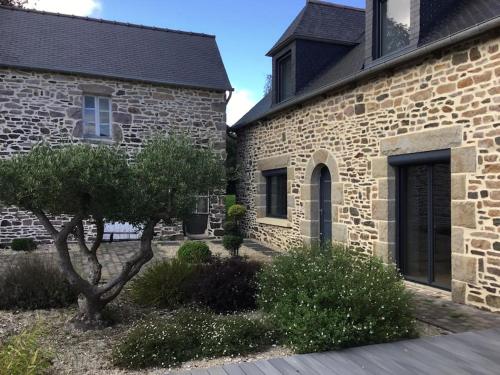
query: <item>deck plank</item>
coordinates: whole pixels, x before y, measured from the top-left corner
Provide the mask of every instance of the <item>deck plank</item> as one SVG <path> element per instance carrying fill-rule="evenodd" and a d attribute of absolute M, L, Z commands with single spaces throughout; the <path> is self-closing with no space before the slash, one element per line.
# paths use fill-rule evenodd
<path fill-rule="evenodd" d="M 214 367 L 216 368 L 212 368 L 208 369 L 210 375 L 228 375 L 228 373 L 221 367 Z"/>
<path fill-rule="evenodd" d="M 244 372 L 247 375 L 265 375 L 255 364 L 251 363 L 240 363 L 240 367 Z"/>
<path fill-rule="evenodd" d="M 334 352 L 308 354 L 222 366 L 203 372 L 197 369 L 190 370 L 192 374 L 229 375 L 362 375 L 417 375 L 421 374 L 452 375 L 496 375 L 500 374 L 500 329 L 487 330 L 401 341 L 387 344 L 380 344 L 348 349 Z"/>
<path fill-rule="evenodd" d="M 223 365 L 222 367 L 228 374 L 229 375 L 246 375 L 242 369 L 240 368 L 238 364 L 225 364 L 227 365 Z"/>

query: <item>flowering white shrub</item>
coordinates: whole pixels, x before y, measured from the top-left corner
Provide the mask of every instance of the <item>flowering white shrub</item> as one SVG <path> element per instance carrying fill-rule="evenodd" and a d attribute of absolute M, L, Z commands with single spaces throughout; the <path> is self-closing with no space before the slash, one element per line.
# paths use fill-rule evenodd
<path fill-rule="evenodd" d="M 274 343 L 273 334 L 264 320 L 249 317 L 244 315 L 216 315 L 207 311 L 191 309 L 178 310 L 173 316 L 163 319 L 143 323 L 130 331 L 122 341 L 113 349 L 113 361 L 115 365 L 126 368 L 137 369 L 152 367 L 174 367 L 188 360 L 226 356 L 235 356 L 260 351 Z"/>
<path fill-rule="evenodd" d="M 259 291 L 258 302 L 281 333 L 283 342 L 298 353 L 323 351 L 366 344 L 386 342 L 416 335 L 410 292 L 406 291 L 401 277 L 394 267 L 385 265 L 376 257 L 362 257 L 353 250 L 337 247 L 328 247 L 321 250 L 308 248 L 298 249 L 279 257 L 272 264 L 266 265 L 259 275 Z"/>

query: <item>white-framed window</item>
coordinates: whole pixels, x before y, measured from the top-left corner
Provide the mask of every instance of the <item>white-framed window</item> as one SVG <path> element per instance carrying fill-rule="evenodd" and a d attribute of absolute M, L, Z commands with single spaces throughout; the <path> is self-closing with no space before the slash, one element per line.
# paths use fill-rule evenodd
<path fill-rule="evenodd" d="M 195 214 L 208 214 L 209 212 L 209 196 L 207 195 L 205 196 L 198 196 L 196 202 Z"/>
<path fill-rule="evenodd" d="M 110 138 L 111 134 L 111 99 L 107 97 L 84 95 L 83 111 L 84 131 L 84 136 L 89 137 Z"/>

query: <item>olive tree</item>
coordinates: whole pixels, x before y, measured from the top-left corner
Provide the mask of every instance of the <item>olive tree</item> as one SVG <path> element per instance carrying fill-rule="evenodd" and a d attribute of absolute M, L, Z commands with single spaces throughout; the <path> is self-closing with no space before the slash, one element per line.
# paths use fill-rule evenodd
<path fill-rule="evenodd" d="M 60 268 L 71 285 L 79 294 L 79 311 L 73 322 L 80 326 L 92 328 L 103 326 L 102 311 L 107 304 L 117 297 L 123 288 L 153 256 L 152 242 L 157 224 L 163 221 L 167 223 L 186 218 L 193 210 L 197 195 L 223 188 L 223 163 L 211 150 L 196 147 L 186 138 L 180 137 L 154 138 L 129 162 L 126 154 L 117 148 L 105 146 L 71 145 L 56 148 L 44 145 L 35 147 L 32 151 L 0 162 L 0 202 L 4 205 L 12 205 L 33 213 L 53 239 L 58 256 Z M 132 223 L 143 228 L 137 251 L 123 266 L 119 274 L 101 284 L 101 266 L 98 250 L 103 240 L 105 220 Z M 88 264 L 86 275 L 81 275 L 72 262 L 68 244 L 73 238 Z M 52 218 L 59 216 L 68 217 L 63 226 L 58 229 Z M 86 233 L 90 223 L 95 229 L 93 234 Z"/>

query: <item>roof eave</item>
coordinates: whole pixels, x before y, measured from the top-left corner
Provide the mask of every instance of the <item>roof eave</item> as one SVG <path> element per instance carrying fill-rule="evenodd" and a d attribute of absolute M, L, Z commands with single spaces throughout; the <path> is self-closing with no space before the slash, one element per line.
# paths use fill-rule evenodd
<path fill-rule="evenodd" d="M 294 34 L 279 44 L 275 46 L 267 52 L 266 56 L 271 57 L 277 52 L 283 48 L 288 44 L 296 40 L 303 40 L 320 42 L 340 45 L 353 46 L 360 43 L 355 42 L 338 40 L 306 36 L 298 34 Z"/>
<path fill-rule="evenodd" d="M 251 124 L 296 105 L 343 86 L 379 73 L 385 70 L 421 57 L 440 49 L 466 40 L 499 27 L 500 27 L 500 16 L 499 16 L 456 33 L 426 45 L 390 60 L 373 65 L 367 69 L 351 75 L 345 78 L 320 88 L 311 92 L 291 99 L 285 103 L 279 104 L 273 107 L 265 113 L 249 121 L 235 124 L 232 128 L 234 130 L 239 130 Z"/>
<path fill-rule="evenodd" d="M 132 82 L 165 85 L 179 87 L 183 88 L 198 89 L 223 92 L 228 91 L 235 91 L 231 86 L 226 87 L 222 87 L 206 85 L 199 85 L 175 82 L 171 81 L 153 80 L 154 79 L 148 80 L 143 78 L 128 76 L 122 76 L 110 74 L 85 71 L 70 70 L 50 67 L 40 67 L 16 64 L 10 64 L 0 63 L 0 68 L 7 68 L 45 72 L 49 72 L 73 75 L 80 75 L 90 77 L 96 77 L 121 80 L 122 81 L 128 81 Z"/>

